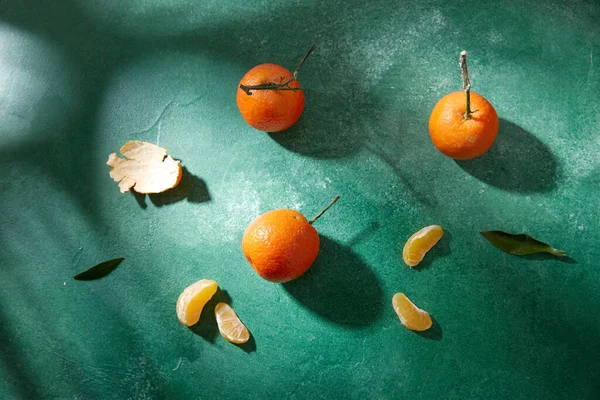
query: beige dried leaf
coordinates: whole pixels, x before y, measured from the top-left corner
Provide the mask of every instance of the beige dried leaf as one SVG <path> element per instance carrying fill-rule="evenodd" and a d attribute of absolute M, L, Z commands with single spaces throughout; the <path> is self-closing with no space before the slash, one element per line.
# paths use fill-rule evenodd
<path fill-rule="evenodd" d="M 121 147 L 120 152 L 125 158 L 118 157 L 116 153 L 110 154 L 107 163 L 111 168 L 110 175 L 113 180 L 119 183 L 120 192 L 124 193 L 128 191 L 132 188 L 139 193 L 158 193 L 163 192 L 174 187 L 179 183 L 182 173 L 182 168 L 180 162 L 167 155 L 167 149 L 150 143 L 139 141 L 130 141 Z"/>

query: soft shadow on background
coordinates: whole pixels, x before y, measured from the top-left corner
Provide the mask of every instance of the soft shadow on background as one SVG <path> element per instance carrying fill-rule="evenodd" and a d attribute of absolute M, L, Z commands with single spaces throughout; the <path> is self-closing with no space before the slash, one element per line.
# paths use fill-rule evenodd
<path fill-rule="evenodd" d="M 432 325 L 428 330 L 419 332 L 420 331 L 415 331 L 415 335 L 416 334 L 426 339 L 434 340 L 438 341 L 442 339 L 443 335 L 442 329 L 438 322 L 437 321 L 434 316 L 431 316 L 432 321 Z"/>
<path fill-rule="evenodd" d="M 426 269 L 430 267 L 432 263 L 436 261 L 438 258 L 442 258 L 447 256 L 451 254 L 450 243 L 453 235 L 449 232 L 445 230 L 443 235 L 439 242 L 431 249 L 427 253 L 421 262 L 416 266 L 411 268 L 414 270 L 421 271 Z M 401 247 L 400 252 L 404 249 Z"/>
<path fill-rule="evenodd" d="M 534 254 L 520 256 L 515 257 L 522 257 L 527 260 L 546 261 L 559 261 L 563 263 L 570 264 L 579 264 L 576 260 L 568 256 L 562 257 L 557 257 L 552 255 L 548 253 L 538 253 Z"/>
<path fill-rule="evenodd" d="M 321 317 L 335 323 L 352 327 L 359 327 L 371 324 L 380 318 L 383 307 L 383 296 L 381 286 L 377 277 L 366 263 L 349 247 L 342 245 L 327 237 L 321 236 L 321 246 L 319 254 L 314 264 L 304 275 L 297 279 L 282 285 L 298 302 Z"/>
<path fill-rule="evenodd" d="M 218 289 L 209 302 L 204 307 L 201 314 L 199 322 L 188 328 L 194 333 L 200 336 L 210 343 L 214 343 L 218 336 L 220 335 L 216 321 L 214 312 L 216 305 L 220 302 L 224 302 L 233 307 L 232 300 L 230 296 L 226 290 Z"/>
<path fill-rule="evenodd" d="M 215 317 L 215 308 L 218 303 L 223 302 L 228 304 L 233 307 L 232 299 L 231 298 L 227 291 L 219 289 L 212 298 L 211 298 L 202 311 L 199 322 L 189 328 L 194 333 L 200 336 L 213 345 L 218 338 L 225 340 L 221 337 Z M 250 338 L 247 343 L 236 345 L 236 346 L 248 353 L 256 351 L 256 343 L 251 331 L 250 332 Z"/>
<path fill-rule="evenodd" d="M 357 245 L 368 239 L 372 235 L 377 232 L 380 227 L 380 223 L 377 221 L 372 221 L 368 226 L 363 229 L 357 234 L 351 238 L 348 242 L 348 247 L 352 248 Z"/>
<path fill-rule="evenodd" d="M 348 156 L 356 152 L 363 146 L 363 136 L 353 121 L 357 115 L 369 115 L 374 107 L 372 103 L 362 102 L 363 104 L 352 103 L 338 95 L 337 90 L 324 91 L 316 93 L 309 88 L 304 89 L 307 104 L 302 115 L 296 124 L 284 132 L 269 133 L 270 137 L 280 145 L 291 151 L 304 155 L 316 158 L 338 158 Z M 309 68 L 310 58 L 304 68 Z M 340 114 L 339 109 L 346 110 L 344 114 Z M 299 82 L 303 78 L 299 76 Z"/>
<path fill-rule="evenodd" d="M 176 203 L 186 199 L 191 203 L 200 203 L 207 202 L 211 200 L 210 194 L 207 186 L 204 180 L 192 174 L 183 166 L 181 180 L 177 186 L 162 193 L 149 194 L 148 197 L 154 206 L 159 207 Z M 134 189 L 129 190 L 143 210 L 147 208 L 146 198 L 146 194 L 137 193 Z"/>
<path fill-rule="evenodd" d="M 509 121 L 500 118 L 498 135 L 494 144 L 489 151 L 482 156 L 472 160 L 456 161 L 461 168 L 481 181 L 504 190 L 524 193 L 533 192 L 542 192 L 552 190 L 560 179 L 560 173 L 555 156 L 548 147 L 531 133 Z"/>
<path fill-rule="evenodd" d="M 130 24 L 138 37 L 126 37 L 110 31 L 110 19 L 120 21 L 119 8 L 115 7 L 106 21 L 92 21 L 77 9 L 77 1 L 63 2 L 37 0 L 16 2 L 12 9 L 0 12 L 0 19 L 61 46 L 85 78 L 80 99 L 81 109 L 77 116 L 68 120 L 58 136 L 24 144 L 12 153 L 7 153 L 0 165 L 7 169 L 11 163 L 26 163 L 44 172 L 50 180 L 71 196 L 92 216 L 98 206 L 96 185 L 88 179 L 96 141 L 98 112 L 105 100 L 104 91 L 115 73 L 132 61 L 143 59 L 146 55 L 172 50 L 196 54 L 209 53 L 244 71 L 263 61 L 274 61 L 293 69 L 299 57 L 282 60 L 286 53 L 276 43 L 273 32 L 287 31 L 292 21 L 302 21 L 302 25 L 338 26 L 334 7 L 323 3 L 323 12 L 313 12 L 315 3 L 278 9 L 266 23 L 257 23 L 257 19 L 235 16 L 197 28 L 195 32 L 158 37 L 147 36 L 133 21 L 125 20 L 122 24 Z M 360 142 L 367 142 L 353 124 L 362 117 L 372 123 L 368 107 L 362 110 L 350 88 L 363 78 L 361 68 L 340 69 L 336 59 L 359 45 L 342 30 L 331 29 L 330 43 L 343 43 L 332 49 L 329 56 L 314 55 L 303 68 L 314 68 L 314 76 L 326 82 L 320 91 L 334 93 L 342 88 L 340 96 L 331 95 L 325 102 L 318 90 L 307 88 L 307 109 L 295 128 L 286 135 L 272 137 L 281 146 L 304 155 L 319 158 L 343 157 L 360 149 Z M 598 387 L 593 374 L 600 369 L 598 359 L 590 356 L 599 352 L 600 339 L 594 321 L 576 311 L 591 304 L 588 298 L 577 303 L 575 295 L 571 299 L 573 305 L 556 300 L 554 293 L 532 292 L 537 282 L 524 280 L 511 269 L 489 269 L 499 277 L 492 280 L 499 286 L 506 286 L 501 299 L 515 302 L 515 316 L 528 328 L 525 333 L 541 334 L 535 338 L 551 350 L 552 357 L 544 354 L 543 361 L 554 360 L 560 365 L 560 374 L 555 375 L 576 386 L 586 385 L 597 395 Z M 324 237 L 321 252 L 314 266 L 302 278 L 283 286 L 295 299 L 318 315 L 333 322 L 354 327 L 366 326 L 379 318 L 383 309 L 382 291 L 376 277 L 365 262 L 350 249 Z M 500 120 L 500 136 L 495 146 L 480 159 L 458 164 L 475 177 L 501 189 L 524 193 L 550 191 L 558 181 L 556 160 L 549 149 L 534 136 L 508 121 Z M 0 326 L 0 353 L 14 386 L 25 399 L 43 395 L 48 372 L 34 370 L 36 353 L 25 352 L 24 331 L 17 334 L 18 325 Z M 130 320 L 104 320 L 106 331 L 117 334 L 118 341 L 128 341 L 128 357 L 142 357 L 146 350 L 138 329 L 120 330 Z M 79 393 L 89 397 L 99 396 L 107 381 L 84 376 L 82 380 L 64 378 L 61 384 L 67 394 Z M 151 397 L 164 398 L 174 394 L 160 392 L 174 381 L 164 378 L 164 372 L 152 363 L 144 365 L 143 372 L 153 384 Z M 197 328 L 202 337 L 213 343 L 218 335 L 212 305 L 207 307 Z M 178 16 L 167 6 L 155 15 L 156 26 L 167 26 L 174 21 L 186 21 L 185 8 Z M 115 380 L 113 391 L 127 397 L 134 397 L 140 378 L 131 385 Z M 46 293 L 27 293 L 37 304 L 44 304 Z M 103 360 L 95 355 L 84 367 L 96 368 Z M 424 197 L 423 204 L 430 200 L 417 185 L 411 195 Z M 81 366 L 80 353 L 74 352 L 73 370 Z M 146 295 L 151 295 L 160 289 L 149 284 Z M 59 359 L 47 369 L 65 367 Z M 53 99 L 41 105 L 51 112 Z M 356 19 L 363 18 L 362 8 L 355 10 Z M 348 110 L 339 116 L 336 112 L 343 104 Z M 39 136 L 56 129 L 50 125 Z M 530 366 L 540 366 L 536 355 Z M 188 385 L 177 384 L 177 390 L 185 390 Z M 246 45 L 240 46 L 240 38 L 248 39 Z M 391 162 L 395 169 L 400 170 L 399 162 Z M 13 62 L 31 62 L 28 57 Z M 382 144 L 379 151 L 391 152 Z M 352 136 L 343 129 L 355 129 Z M 69 169 L 65 170 L 65 160 L 69 160 Z M 97 223 L 101 228 L 104 222 L 98 218 Z M 62 332 L 53 332 L 59 339 Z M 596 169 L 595 182 L 600 174 Z"/>

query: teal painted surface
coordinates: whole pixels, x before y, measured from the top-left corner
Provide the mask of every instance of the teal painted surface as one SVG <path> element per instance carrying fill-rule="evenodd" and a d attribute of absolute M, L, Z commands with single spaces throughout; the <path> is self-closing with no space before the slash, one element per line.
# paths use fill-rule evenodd
<path fill-rule="evenodd" d="M 600 395 L 599 187 L 600 183 L 600 6 L 592 1 L 514 2 L 281 2 L 153 1 L 39 1 L 0 1 L 0 375 L 0 397 L 5 398 L 340 398 L 557 398 L 597 399 Z M 294 208 L 311 217 L 337 193 L 342 199 L 316 224 L 324 242 L 316 264 L 302 279 L 284 286 L 259 280 L 242 256 L 239 245 L 246 225 L 259 214 L 274 208 Z M 502 120 L 497 144 L 482 159 L 458 163 L 441 155 L 431 145 L 427 129 L 428 116 L 438 98 L 461 87 L 457 58 L 461 49 L 468 49 L 473 89 L 491 100 Z M 251 129 L 240 117 L 234 100 L 236 84 L 247 70 L 261 62 L 275 62 L 293 68 L 314 39 L 319 45 L 299 75 L 306 94 L 306 109 L 298 124 L 287 132 L 271 136 Z M 108 176 L 107 155 L 132 138 L 161 144 L 190 172 L 173 192 L 144 198 L 121 194 Z M 175 313 L 176 296 L 188 285 L 202 278 L 215 279 L 252 333 L 253 342 L 241 349 L 219 337 L 208 308 L 199 326 L 191 331 L 178 323 Z M 477 232 L 493 229 L 527 233 L 569 252 L 576 264 L 545 257 L 521 258 L 502 253 L 488 244 Z M 448 232 L 418 271 L 407 268 L 401 260 L 401 245 L 415 231 L 436 222 Z M 391 308 L 391 297 L 402 290 L 437 321 L 429 333 L 418 335 L 403 328 Z M 127 258 L 110 276 L 96 282 L 75 282 L 71 276 L 101 261 L 120 256 Z"/>

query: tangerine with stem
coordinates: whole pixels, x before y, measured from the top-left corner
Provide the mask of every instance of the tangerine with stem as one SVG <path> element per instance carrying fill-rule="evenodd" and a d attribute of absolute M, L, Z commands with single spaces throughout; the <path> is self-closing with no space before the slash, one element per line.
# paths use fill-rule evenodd
<path fill-rule="evenodd" d="M 294 125 L 300 117 L 303 111 L 305 102 L 304 94 L 297 78 L 300 68 L 317 45 L 314 44 L 303 58 L 293 73 L 280 65 L 268 63 L 258 65 L 247 72 L 241 80 L 237 92 L 236 99 L 239 111 L 247 123 L 256 129 L 267 132 L 277 132 L 285 130 Z"/>
<path fill-rule="evenodd" d="M 466 61 L 467 51 L 461 51 L 459 59 L 459 64 L 462 70 L 463 90 L 451 93 L 445 96 L 435 105 L 429 120 L 429 129 L 432 142 L 439 151 L 452 158 L 459 160 L 466 160 L 476 158 L 487 152 L 494 142 L 498 132 L 499 120 L 496 111 L 489 101 L 482 96 L 472 91 Z"/>
<path fill-rule="evenodd" d="M 255 219 L 247 228 L 242 238 L 242 251 L 247 260 L 259 276 L 268 281 L 279 283 L 287 282 L 299 277 L 307 271 L 314 262 L 318 254 L 320 246 L 320 239 L 316 230 L 312 225 L 318 219 L 338 200 L 340 196 L 336 196 L 326 208 L 309 221 L 298 211 L 289 209 L 280 209 L 268 211 Z"/>

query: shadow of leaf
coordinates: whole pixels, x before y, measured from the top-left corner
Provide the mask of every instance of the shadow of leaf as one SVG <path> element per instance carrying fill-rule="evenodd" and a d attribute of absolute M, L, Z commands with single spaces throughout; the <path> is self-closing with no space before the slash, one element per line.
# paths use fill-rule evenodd
<path fill-rule="evenodd" d="M 527 260 L 545 261 L 550 260 L 558 261 L 563 263 L 572 264 L 578 264 L 578 262 L 570 257 L 566 256 L 567 257 L 557 257 L 547 253 L 535 253 L 537 254 L 533 254 L 521 256 L 517 256 L 517 257 L 521 257 Z"/>

